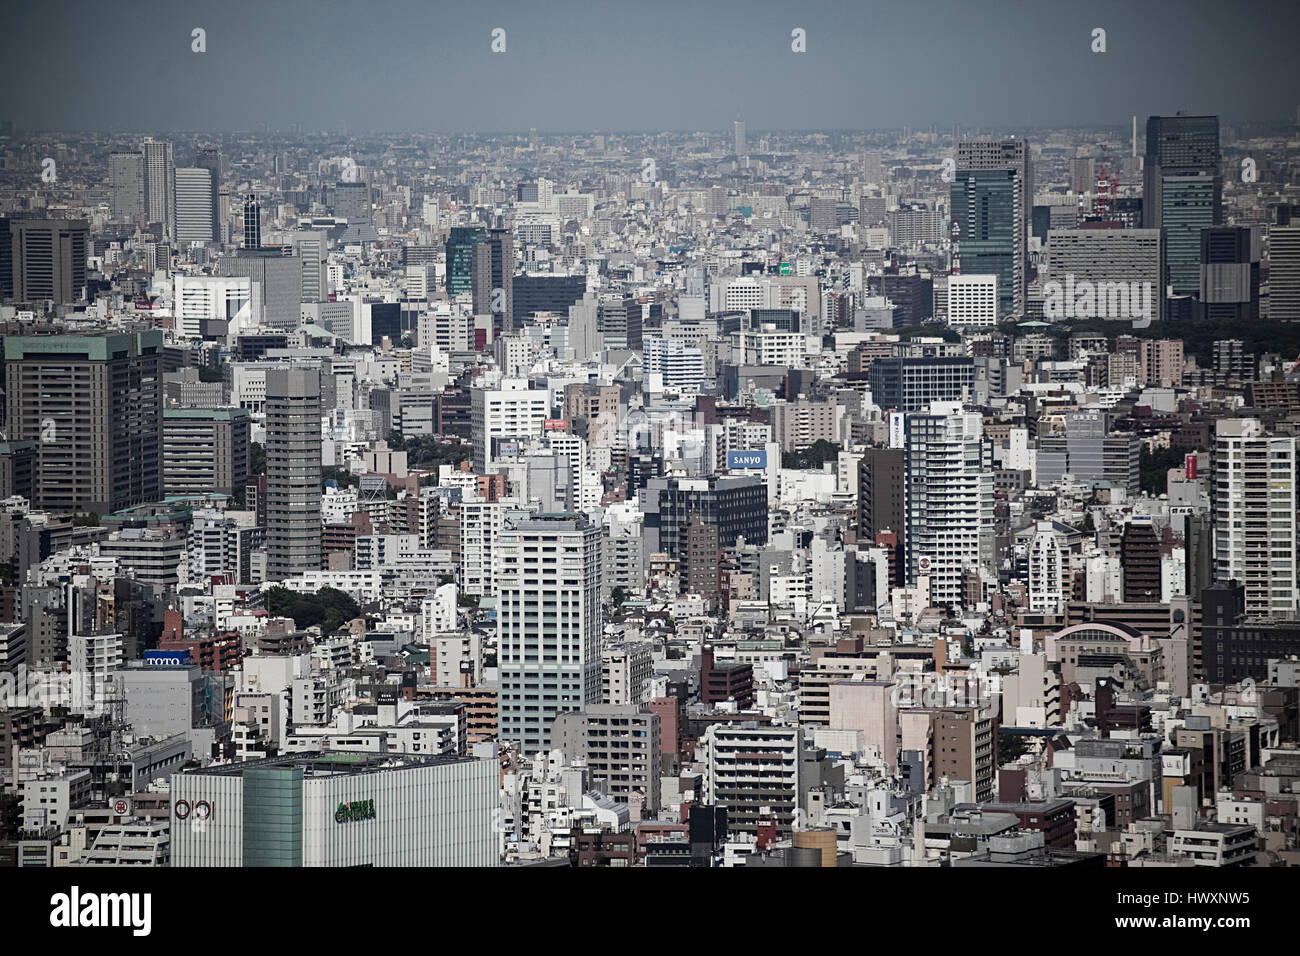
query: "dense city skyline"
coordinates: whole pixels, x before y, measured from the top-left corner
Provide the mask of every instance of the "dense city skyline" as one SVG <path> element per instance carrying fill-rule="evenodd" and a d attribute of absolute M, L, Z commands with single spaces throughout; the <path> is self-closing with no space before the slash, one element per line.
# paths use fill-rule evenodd
<path fill-rule="evenodd" d="M 836 868 L 835 884 L 865 888 L 892 931 L 951 913 L 1047 942 L 1153 928 L 1236 934 L 1289 927 L 1287 870 L 1300 869 L 1300 82 L 1293 64 L 1300 7 L 1276 2 L 874 2 L 452 3 L 242 0 L 212 5 L 51 3 L 5 12 L 0 40 L 0 875 L 17 868 L 6 929 L 104 929 L 173 945 L 292 935 L 300 949 L 363 932 L 371 948 L 411 921 L 408 868 L 475 868 L 459 885 L 497 902 L 492 871 L 569 891 L 579 868 L 707 869 L 710 888 L 744 886 L 744 870 Z M 488 931 L 597 929 L 542 897 Z M 807 894 L 776 877 L 771 899 L 800 906 L 768 921 L 804 932 Z M 689 911 L 756 922 L 715 894 Z M 608 908 L 622 921 L 659 919 L 629 902 Z M 663 939 L 695 936 L 675 914 Z"/>

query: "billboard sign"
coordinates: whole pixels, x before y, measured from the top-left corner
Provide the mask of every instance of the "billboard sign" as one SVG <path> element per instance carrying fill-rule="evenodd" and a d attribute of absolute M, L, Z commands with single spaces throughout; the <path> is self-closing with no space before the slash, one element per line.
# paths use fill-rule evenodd
<path fill-rule="evenodd" d="M 749 450 L 747 451 L 729 451 L 727 455 L 727 465 L 729 469 L 765 469 L 767 465 L 767 450 Z"/>
<path fill-rule="evenodd" d="M 143 652 L 143 660 L 146 666 L 156 666 L 160 667 L 171 666 L 181 666 L 190 664 L 190 654 L 188 649 L 181 650 L 147 650 Z"/>

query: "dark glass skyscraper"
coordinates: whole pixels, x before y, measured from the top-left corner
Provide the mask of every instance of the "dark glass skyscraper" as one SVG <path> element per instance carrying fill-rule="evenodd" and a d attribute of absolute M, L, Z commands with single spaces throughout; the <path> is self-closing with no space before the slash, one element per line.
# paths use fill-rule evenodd
<path fill-rule="evenodd" d="M 1200 291 L 1201 229 L 1221 224 L 1222 181 L 1219 166 L 1219 124 L 1217 116 L 1149 116 L 1144 174 L 1143 222 L 1144 228 L 1164 228 L 1166 239 L 1168 283 L 1175 295 L 1198 295 Z"/>
<path fill-rule="evenodd" d="M 244 247 L 248 249 L 257 249 L 261 247 L 261 233 L 260 210 L 256 196 L 250 194 L 245 200 L 243 212 L 244 238 Z"/>
<path fill-rule="evenodd" d="M 1255 249 L 1256 245 L 1250 227 L 1217 226 L 1202 229 L 1200 237 L 1200 315 L 1205 318 L 1230 319 L 1259 317 L 1260 309 L 1260 258 Z"/>
<path fill-rule="evenodd" d="M 480 226 L 468 226 L 466 227 L 452 227 L 445 245 L 446 259 L 447 292 L 452 297 L 466 292 L 473 293 L 473 283 L 474 245 L 485 237 L 484 229 Z"/>
<path fill-rule="evenodd" d="M 998 280 L 998 312 L 1000 318 L 1024 313 L 1027 289 L 1027 253 L 1031 222 L 1032 184 L 1028 144 L 1022 140 L 961 142 L 958 148 L 955 177 L 950 190 L 954 273 L 996 275 Z"/>

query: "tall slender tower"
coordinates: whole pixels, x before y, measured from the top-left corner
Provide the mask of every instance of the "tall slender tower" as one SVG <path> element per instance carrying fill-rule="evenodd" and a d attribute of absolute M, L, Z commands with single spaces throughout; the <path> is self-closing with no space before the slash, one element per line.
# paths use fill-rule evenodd
<path fill-rule="evenodd" d="M 144 169 L 144 199 L 148 223 L 162 223 L 166 238 L 170 240 L 174 235 L 175 182 L 172 144 L 147 139 L 142 146 Z"/>
<path fill-rule="evenodd" d="M 211 174 L 211 189 L 209 201 L 211 206 L 211 216 L 213 227 L 212 241 L 221 243 L 226 211 L 221 208 L 221 187 L 224 173 L 222 155 L 218 146 L 200 147 L 196 150 L 195 167 L 209 170 Z"/>
<path fill-rule="evenodd" d="M 261 247 L 261 230 L 260 209 L 255 193 L 246 197 L 243 209 L 244 241 L 244 247 L 250 249 L 256 249 Z"/>
<path fill-rule="evenodd" d="M 734 152 L 738 157 L 747 155 L 746 132 L 745 125 L 742 120 L 738 119 L 733 122 Z"/>
<path fill-rule="evenodd" d="M 581 514 L 559 514 L 507 522 L 498 539 L 497 564 L 498 623 L 500 672 L 500 738 L 518 742 L 525 754 L 549 748 L 551 723 L 558 714 L 584 711 L 601 700 L 602 607 L 601 602 L 601 529 Z"/>
<path fill-rule="evenodd" d="M 1221 419 L 1216 422 L 1214 442 L 1214 561 L 1217 580 L 1235 580 L 1245 587 L 1246 614 L 1251 617 L 1292 618 L 1300 602 L 1300 584 L 1297 580 L 1297 549 L 1300 545 L 1300 531 L 1296 517 L 1297 467 L 1297 438 L 1289 435 L 1269 435 L 1258 419 Z"/>
<path fill-rule="evenodd" d="M 969 274 L 992 274 L 998 276 L 999 318 L 1025 314 L 1028 285 L 1028 254 L 1033 196 L 1032 172 L 1029 145 L 1026 140 L 964 141 L 958 145 L 955 176 L 950 193 L 953 240 L 960 236 L 960 271 Z"/>
<path fill-rule="evenodd" d="M 268 369 L 266 379 L 267 559 L 267 575 L 269 580 L 282 580 L 305 571 L 320 569 L 321 555 L 322 405 L 320 371 L 314 368 L 286 368 Z"/>
<path fill-rule="evenodd" d="M 1168 285 L 1176 295 L 1198 295 L 1200 290 L 1201 229 L 1222 224 L 1221 200 L 1222 180 L 1220 169 L 1219 124 L 1217 115 L 1152 116 L 1148 119 L 1143 197 L 1143 225 L 1147 228 L 1163 228 L 1165 233 Z"/>

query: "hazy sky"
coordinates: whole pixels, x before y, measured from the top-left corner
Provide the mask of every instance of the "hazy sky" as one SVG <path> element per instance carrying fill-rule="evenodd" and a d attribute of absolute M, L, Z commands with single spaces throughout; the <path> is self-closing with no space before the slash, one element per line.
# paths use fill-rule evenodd
<path fill-rule="evenodd" d="M 448 131 L 725 129 L 739 113 L 751 130 L 925 126 L 1126 125 L 1130 116 L 1187 111 L 1221 114 L 1225 123 L 1293 118 L 1300 96 L 1295 56 L 1300 6 L 1293 0 L 1093 0 L 1087 3 L 1016 0 L 662 0 L 346 0 L 115 0 L 40 0 L 8 7 L 0 37 L 0 119 L 13 119 L 21 129 L 230 130 L 301 123 L 304 129 Z M 191 52 L 191 29 L 205 28 L 207 53 Z M 791 30 L 806 30 L 807 53 L 791 52 Z M 491 52 L 491 31 L 506 30 L 506 53 Z M 1095 27 L 1106 29 L 1106 53 L 1090 51 Z"/>

